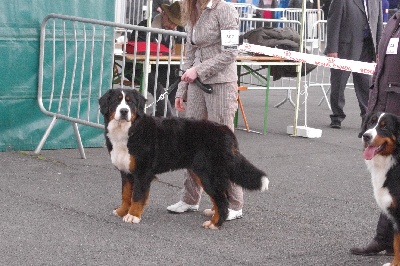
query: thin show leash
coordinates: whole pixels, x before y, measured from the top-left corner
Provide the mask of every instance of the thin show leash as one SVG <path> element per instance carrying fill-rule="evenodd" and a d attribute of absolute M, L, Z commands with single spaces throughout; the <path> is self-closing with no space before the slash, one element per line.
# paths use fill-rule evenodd
<path fill-rule="evenodd" d="M 161 101 L 165 99 L 166 95 L 168 95 L 175 89 L 176 89 L 180 81 L 180 77 L 183 75 L 184 71 L 180 69 L 176 69 L 175 71 L 175 75 L 178 79 L 163 93 L 159 96 L 157 100 L 148 105 L 145 105 L 145 109 L 146 109 Z M 198 77 L 194 80 L 194 81 L 198 87 L 208 94 L 211 94 L 213 91 L 212 87 L 210 85 L 201 83 L 201 82 Z M 182 75 L 179 74 L 182 73 Z"/>

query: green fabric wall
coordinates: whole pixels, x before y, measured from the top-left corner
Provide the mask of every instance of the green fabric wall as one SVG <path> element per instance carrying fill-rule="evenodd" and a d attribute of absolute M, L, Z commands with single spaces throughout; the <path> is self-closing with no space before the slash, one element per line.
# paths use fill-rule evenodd
<path fill-rule="evenodd" d="M 51 117 L 44 115 L 39 109 L 37 102 L 38 72 L 40 28 L 43 19 L 50 13 L 62 14 L 110 21 L 114 21 L 114 0 L 68 0 L 64 1 L 46 0 L 14 0 L 12 1 L 0 1 L 0 81 L 0 151 L 13 150 L 31 150 L 35 149 L 51 120 Z M 47 149 L 68 148 L 76 148 L 76 142 L 73 130 L 70 122 L 58 120 L 43 148 Z M 79 126 L 83 144 L 87 147 L 103 146 L 104 142 L 101 130 L 85 126 Z M 112 72 L 107 68 L 110 64 L 106 64 L 104 71 Z"/>

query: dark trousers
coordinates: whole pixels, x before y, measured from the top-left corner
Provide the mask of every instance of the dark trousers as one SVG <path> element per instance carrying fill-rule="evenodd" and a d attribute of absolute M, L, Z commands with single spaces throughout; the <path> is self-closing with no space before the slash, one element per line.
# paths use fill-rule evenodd
<path fill-rule="evenodd" d="M 346 116 L 344 112 L 345 98 L 345 88 L 351 72 L 331 68 L 331 83 L 330 102 L 332 110 L 332 115 L 330 116 L 332 121 L 343 121 Z M 371 76 L 369 75 L 353 72 L 353 80 L 356 96 L 358 100 L 360 111 L 360 116 L 362 117 L 365 115 L 368 103 L 369 93 L 369 89 L 371 81 Z M 359 61 L 368 62 L 372 62 L 374 53 L 373 48 L 372 40 L 368 40 L 363 42 L 362 52 Z"/>
<path fill-rule="evenodd" d="M 148 76 L 148 86 L 147 90 L 155 99 L 155 100 L 159 99 L 160 95 L 165 93 L 165 89 L 168 77 L 168 65 L 159 65 L 158 70 L 157 83 L 156 80 L 156 65 L 151 65 L 152 69 Z M 167 95 L 168 99 L 167 101 L 161 99 L 156 105 L 155 116 L 164 116 L 165 104 L 167 104 L 166 111 L 166 116 L 169 117 L 173 116 L 172 107 L 175 102 L 176 88 Z M 170 87 L 178 78 L 175 74 L 175 69 L 179 69 L 179 66 L 171 65 L 170 67 L 169 84 Z M 124 72 L 126 78 L 132 81 L 133 64 L 127 61 Z M 135 81 L 139 83 L 142 81 L 143 71 L 141 67 L 137 67 L 135 71 Z M 156 92 L 154 90 L 157 84 Z"/>
<path fill-rule="evenodd" d="M 394 232 L 393 225 L 391 221 L 385 214 L 381 213 L 378 222 L 376 230 L 376 234 L 374 238 L 377 242 L 387 247 L 387 249 L 393 248 L 393 244 Z"/>

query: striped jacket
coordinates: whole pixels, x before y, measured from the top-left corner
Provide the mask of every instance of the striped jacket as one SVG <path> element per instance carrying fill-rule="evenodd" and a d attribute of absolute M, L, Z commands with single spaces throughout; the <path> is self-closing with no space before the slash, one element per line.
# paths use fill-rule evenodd
<path fill-rule="evenodd" d="M 235 62 L 238 52 L 237 50 L 222 50 L 221 39 L 221 30 L 239 30 L 239 20 L 238 13 L 232 4 L 227 3 L 223 0 L 211 0 L 208 6 L 202 13 L 194 27 L 187 26 L 187 44 L 186 58 L 182 69 L 185 71 L 195 65 L 198 76 L 203 83 L 208 84 L 213 84 L 237 81 L 237 68 Z M 176 97 L 185 97 L 188 85 L 186 82 L 180 82 Z"/>

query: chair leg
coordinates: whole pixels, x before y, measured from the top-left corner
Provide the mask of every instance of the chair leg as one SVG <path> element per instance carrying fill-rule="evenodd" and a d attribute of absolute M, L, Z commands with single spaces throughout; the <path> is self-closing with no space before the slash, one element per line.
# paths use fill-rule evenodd
<path fill-rule="evenodd" d="M 244 121 L 247 132 L 250 132 L 249 126 L 247 120 L 244 110 L 240 97 L 240 95 L 238 95 L 238 100 L 237 98 L 239 105 Z"/>

